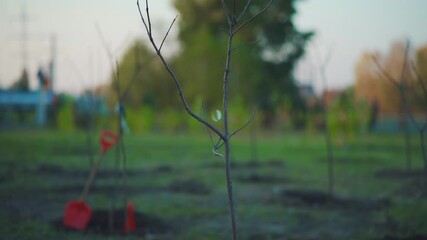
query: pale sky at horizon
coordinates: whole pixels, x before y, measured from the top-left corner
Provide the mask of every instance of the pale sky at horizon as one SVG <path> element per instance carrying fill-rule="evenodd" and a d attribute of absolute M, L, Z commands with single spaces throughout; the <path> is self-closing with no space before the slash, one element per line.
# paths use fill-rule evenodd
<path fill-rule="evenodd" d="M 0 88 L 7 87 L 19 77 L 23 65 L 22 56 L 22 30 L 20 18 L 25 1 L 28 15 L 28 63 L 30 70 L 32 88 L 36 85 L 35 75 L 39 65 L 47 66 L 50 55 L 50 40 L 53 33 L 57 38 L 57 79 L 55 91 L 77 94 L 83 90 L 106 82 L 110 73 L 111 68 L 95 27 L 97 23 L 117 59 L 135 37 L 140 37 L 144 34 L 137 10 L 135 0 L 124 1 L 120 0 L 36 0 L 32 1 L 18 0 L 0 0 Z M 323 58 L 331 48 L 332 54 L 327 68 L 328 88 L 341 88 L 354 83 L 354 67 L 361 54 L 366 51 L 387 51 L 393 42 L 408 38 L 415 48 L 427 43 L 427 1 L 423 0 L 303 0 L 298 3 L 298 14 L 295 21 L 300 30 L 316 30 L 315 43 L 310 45 L 307 57 L 302 61 L 297 71 L 297 77 L 306 82 L 313 81 L 318 90 L 320 86 L 318 78 L 318 57 Z M 169 0 L 155 0 L 150 3 L 154 20 L 161 34 L 176 14 Z M 168 46 L 177 47 L 173 44 Z"/>

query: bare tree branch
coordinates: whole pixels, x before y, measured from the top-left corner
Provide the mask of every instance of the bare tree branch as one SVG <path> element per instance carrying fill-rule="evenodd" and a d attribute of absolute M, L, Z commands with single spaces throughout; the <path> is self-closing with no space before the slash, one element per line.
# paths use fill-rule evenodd
<path fill-rule="evenodd" d="M 243 17 L 251 3 L 251 0 L 248 0 L 244 8 L 237 19 L 235 20 L 240 21 L 241 18 Z"/>
<path fill-rule="evenodd" d="M 116 89 L 116 93 L 119 100 L 119 101 L 121 100 L 120 97 L 120 84 L 119 80 L 120 78 L 119 69 L 119 65 L 117 59 L 115 62 L 115 66 L 116 70 L 115 72 L 115 76 L 114 76 L 117 83 Z"/>
<path fill-rule="evenodd" d="M 212 149 L 212 151 L 214 155 L 222 158 L 223 160 L 225 158 L 224 155 L 218 152 L 214 149 Z"/>
<path fill-rule="evenodd" d="M 407 40 L 405 48 L 405 56 L 403 61 L 402 68 L 401 72 L 400 81 L 402 85 L 406 85 L 404 83 L 404 79 L 405 71 L 407 67 L 408 58 L 408 54 L 410 46 L 410 44 L 408 40 Z"/>
<path fill-rule="evenodd" d="M 380 71 L 383 76 L 389 81 L 393 84 L 397 86 L 398 87 L 399 87 L 399 83 L 385 71 L 385 70 L 381 65 L 376 57 L 373 56 L 372 58 L 377 67 Z"/>
<path fill-rule="evenodd" d="M 235 47 L 230 50 L 233 51 L 234 51 L 241 47 L 245 45 L 249 45 L 256 44 L 262 41 L 263 40 L 258 39 L 260 40 L 251 41 L 253 42 L 244 43 L 240 44 Z"/>
<path fill-rule="evenodd" d="M 181 83 L 179 79 L 160 51 L 160 50 L 157 46 L 153 38 L 152 33 L 150 30 L 151 28 L 151 23 L 149 20 L 149 25 L 144 24 L 147 34 L 152 45 L 160 59 L 162 63 L 174 81 L 178 91 L 180 99 L 184 106 L 184 107 L 188 114 L 206 126 L 218 135 L 220 138 L 225 139 L 225 134 L 224 134 L 217 128 L 212 124 L 206 120 L 195 113 L 190 107 L 185 97 Z M 145 22 L 144 17 L 141 11 L 139 3 L 139 0 L 137 0 L 137 5 L 140 16 L 142 21 Z M 147 11 L 149 12 L 149 8 Z M 148 0 L 146 0 L 147 3 Z"/>
<path fill-rule="evenodd" d="M 418 79 L 418 81 L 420 84 L 424 94 L 424 96 L 426 99 L 427 101 L 427 88 L 424 83 L 424 79 L 422 78 L 420 72 L 419 74 L 418 70 L 415 65 L 414 62 L 411 62 L 411 65 Z"/>
<path fill-rule="evenodd" d="M 126 97 L 128 93 L 130 88 L 135 80 L 137 75 L 138 75 L 141 68 L 139 64 L 133 74 L 133 76 L 129 82 L 127 84 L 124 89 L 126 89 L 122 93 L 120 89 L 119 76 L 119 65 L 116 59 L 115 64 L 114 63 L 114 58 L 112 53 L 105 39 L 101 29 L 98 23 L 96 23 L 95 27 L 96 27 L 98 34 L 98 36 L 100 39 L 104 49 L 107 54 L 112 65 L 114 77 L 114 79 L 116 82 L 116 87 L 115 91 L 119 102 L 122 102 Z"/>
<path fill-rule="evenodd" d="M 114 58 L 110 48 L 109 47 L 105 39 L 102 31 L 98 23 L 95 23 L 95 26 L 97 30 L 98 36 L 100 39 L 105 52 L 106 52 L 110 61 L 110 63 L 113 69 L 114 69 L 114 62 L 113 60 Z"/>
<path fill-rule="evenodd" d="M 144 25 L 146 30 L 147 30 L 147 33 L 150 34 L 149 30 L 147 29 L 149 29 L 141 11 L 140 4 L 139 5 L 139 0 L 136 1 L 136 2 L 139 13 L 141 20 L 142 21 Z"/>
<path fill-rule="evenodd" d="M 235 20 L 236 14 L 236 0 L 233 0 L 233 19 L 235 22 L 236 18 Z"/>
<path fill-rule="evenodd" d="M 230 137 L 231 139 L 231 137 L 239 132 L 245 128 L 253 121 L 256 111 L 253 111 L 250 117 L 246 123 L 238 129 L 231 134 Z"/>
<path fill-rule="evenodd" d="M 146 14 L 148 22 L 149 30 L 150 33 L 152 33 L 152 29 L 151 18 L 149 13 L 149 9 L 148 0 L 146 0 Z"/>
<path fill-rule="evenodd" d="M 232 15 L 229 9 L 224 0 L 220 0 L 227 20 L 228 24 L 231 25 L 232 23 L 232 21 L 230 17 Z"/>
<path fill-rule="evenodd" d="M 159 48 L 159 51 L 161 51 L 163 45 L 170 31 L 176 20 L 178 16 L 178 14 L 173 20 L 168 29 L 163 39 Z"/>
<path fill-rule="evenodd" d="M 232 35 L 234 35 L 238 32 L 249 23 L 260 15 L 268 9 L 271 4 L 273 0 L 270 0 L 262 10 L 258 12 L 258 13 L 247 20 L 235 29 L 232 33 Z"/>
<path fill-rule="evenodd" d="M 135 82 L 142 69 L 142 65 L 144 65 L 140 62 L 138 50 L 136 53 L 136 57 L 137 61 L 133 74 L 130 80 L 127 84 L 124 91 L 122 92 L 121 97 L 122 102 L 128 96 L 128 92 L 129 93 L 133 83 Z M 152 58 L 154 57 L 150 56 L 150 58 L 146 60 L 144 64 L 151 62 Z"/>

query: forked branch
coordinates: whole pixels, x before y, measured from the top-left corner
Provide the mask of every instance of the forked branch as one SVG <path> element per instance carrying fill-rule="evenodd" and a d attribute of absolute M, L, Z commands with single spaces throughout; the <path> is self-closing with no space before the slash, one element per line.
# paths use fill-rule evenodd
<path fill-rule="evenodd" d="M 427 100 L 427 88 L 424 82 L 424 80 L 421 76 L 421 75 L 413 62 L 411 62 L 411 65 L 414 72 L 417 77 L 418 81 L 420 84 L 424 94 L 425 100 Z"/>
<path fill-rule="evenodd" d="M 271 0 L 264 6 L 265 7 L 256 14 L 244 22 L 234 30 L 232 34 L 235 35 L 237 33 L 244 27 L 249 23 L 251 22 L 256 18 L 267 10 L 271 4 L 273 0 Z"/>
<path fill-rule="evenodd" d="M 150 42 L 168 72 L 173 79 L 178 90 L 180 98 L 188 114 L 203 124 L 217 134 L 220 138 L 224 139 L 225 137 L 223 133 L 217 128 L 212 124 L 200 116 L 195 113 L 190 107 L 185 97 L 181 83 L 179 79 L 171 67 L 162 54 L 161 49 L 176 19 L 176 17 L 172 22 L 161 43 L 160 48 L 156 43 L 153 37 L 152 32 L 152 26 L 150 17 L 148 4 L 148 0 L 146 0 L 146 18 L 143 14 L 140 7 L 139 0 L 137 0 L 137 5 L 140 17 L 143 23 L 148 36 Z"/>
<path fill-rule="evenodd" d="M 389 74 L 387 72 L 381 65 L 377 57 L 372 57 L 373 60 L 376 65 L 380 71 L 383 76 L 389 81 L 397 87 L 402 90 L 403 89 L 405 85 L 404 81 L 404 77 L 405 71 L 407 67 L 408 58 L 408 54 L 410 46 L 409 41 L 407 41 L 407 43 L 405 47 L 405 53 L 403 61 L 402 68 L 400 75 L 400 79 L 395 79 Z"/>
<path fill-rule="evenodd" d="M 398 81 L 397 81 L 390 75 L 388 73 L 381 65 L 378 60 L 377 57 L 372 57 L 373 60 L 375 64 L 380 71 L 380 72 L 384 77 L 387 80 L 394 85 L 398 87 L 400 85 Z"/>
<path fill-rule="evenodd" d="M 238 129 L 234 131 L 234 132 L 230 134 L 230 138 L 234 135 L 236 134 L 248 126 L 253 120 L 256 112 L 255 111 L 253 112 L 252 113 L 250 117 L 246 123 Z"/>

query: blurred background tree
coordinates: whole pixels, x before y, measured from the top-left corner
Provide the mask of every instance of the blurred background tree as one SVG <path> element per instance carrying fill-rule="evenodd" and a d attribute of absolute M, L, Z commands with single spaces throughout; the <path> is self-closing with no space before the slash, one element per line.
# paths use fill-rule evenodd
<path fill-rule="evenodd" d="M 276 1 L 270 6 L 268 14 L 261 16 L 249 26 L 245 27 L 236 38 L 236 45 L 233 53 L 232 68 L 235 70 L 230 77 L 230 91 L 232 96 L 230 110 L 236 109 L 236 115 L 248 110 L 247 118 L 254 108 L 259 108 L 258 114 L 264 127 L 273 127 L 279 111 L 287 111 L 293 122 L 293 126 L 304 126 L 306 106 L 299 93 L 293 73 L 294 68 L 304 53 L 305 46 L 312 36 L 314 32 L 299 32 L 293 24 L 293 17 L 296 13 L 295 5 L 296 1 Z M 169 59 L 180 79 L 188 101 L 192 105 L 197 105 L 208 113 L 220 108 L 222 104 L 221 92 L 227 40 L 226 23 L 221 5 L 215 0 L 174 0 L 173 3 L 179 14 L 178 40 L 180 49 Z M 175 88 L 159 61 L 153 57 L 154 53 L 148 49 L 143 41 L 136 41 L 126 52 L 118 63 L 119 80 L 113 75 L 108 93 L 109 105 L 113 106 L 117 101 L 116 93 L 118 80 L 121 92 L 131 83 L 127 97 L 123 100 L 126 106 L 132 108 L 132 115 L 142 116 L 136 112 L 143 108 L 162 109 L 176 120 L 176 114 L 171 115 L 174 111 L 182 110 L 178 104 Z M 255 0 L 251 4 L 244 18 L 249 18 L 264 6 L 265 1 Z M 172 125 L 190 127 L 190 123 L 177 123 Z M 242 1 L 237 8 L 242 10 L 244 6 Z"/>
<path fill-rule="evenodd" d="M 29 91 L 30 87 L 29 86 L 29 80 L 28 71 L 25 69 L 24 69 L 21 74 L 20 78 L 15 81 L 10 88 L 11 90 L 22 91 Z"/>
<path fill-rule="evenodd" d="M 286 99 L 290 99 L 293 120 L 298 121 L 299 112 L 305 112 L 305 104 L 299 94 L 293 74 L 293 70 L 299 59 L 303 56 L 305 47 L 307 43 L 313 35 L 313 32 L 299 32 L 293 23 L 293 17 L 296 13 L 295 5 L 296 1 L 274 1 L 270 7 L 267 14 L 261 16 L 249 26 L 245 28 L 237 38 L 237 43 L 232 67 L 237 71 L 231 77 L 231 95 L 243 100 L 248 106 L 257 106 L 261 111 L 264 127 L 272 126 L 277 113 L 282 107 Z M 225 57 L 220 54 L 226 48 L 226 36 L 223 10 L 216 0 L 199 1 L 195 0 L 175 0 L 174 5 L 179 13 L 179 39 L 181 46 L 181 51 L 176 60 L 178 72 L 187 87 L 189 87 L 194 100 L 197 94 L 201 94 L 209 110 L 221 104 L 221 99 L 217 97 L 222 85 L 222 73 Z M 256 0 L 251 2 L 246 18 L 259 11 L 264 5 L 266 1 Z M 239 2 L 236 8 L 241 10 L 245 7 L 243 2 Z"/>
<path fill-rule="evenodd" d="M 416 113 L 425 109 L 426 103 L 420 100 L 419 96 L 422 89 L 413 68 L 410 66 L 412 62 L 421 76 L 427 76 L 427 44 L 415 50 L 409 50 L 408 63 L 406 69 L 401 69 L 405 60 L 405 42 L 400 41 L 392 44 L 387 54 L 383 54 L 378 52 L 374 52 L 364 53 L 361 57 L 355 69 L 355 97 L 366 99 L 372 105 L 377 102 L 380 115 L 395 115 L 401 113 L 403 108 L 402 104 L 399 98 L 399 93 L 397 88 L 383 74 L 376 64 L 373 59 L 378 59 L 378 62 L 386 73 L 393 79 L 405 82 L 405 90 L 410 109 Z M 427 81 L 425 77 L 422 77 L 423 81 Z M 400 78 L 403 70 L 403 77 Z"/>

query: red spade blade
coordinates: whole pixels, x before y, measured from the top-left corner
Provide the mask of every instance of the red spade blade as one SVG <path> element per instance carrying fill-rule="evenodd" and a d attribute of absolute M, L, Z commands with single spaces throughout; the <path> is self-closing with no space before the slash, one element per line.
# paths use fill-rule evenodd
<path fill-rule="evenodd" d="M 87 204 L 82 200 L 75 200 L 68 203 L 67 204 L 65 210 L 63 221 L 64 226 L 74 229 L 79 230 L 85 230 L 92 216 L 92 210 L 88 204 Z"/>

